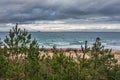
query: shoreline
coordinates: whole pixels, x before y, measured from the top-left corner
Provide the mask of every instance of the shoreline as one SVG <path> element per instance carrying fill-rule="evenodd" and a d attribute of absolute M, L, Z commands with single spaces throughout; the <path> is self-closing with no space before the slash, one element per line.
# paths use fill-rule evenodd
<path fill-rule="evenodd" d="M 70 51 L 77 50 L 82 51 L 81 48 L 56 48 L 57 50 Z M 118 52 L 119 51 L 120 53 L 120 49 L 107 48 L 104 49 L 110 49 L 108 50 L 112 49 L 112 52 L 117 51 Z M 42 47 L 44 48 L 39 48 L 39 49 L 52 50 L 54 48 L 50 48 Z"/>

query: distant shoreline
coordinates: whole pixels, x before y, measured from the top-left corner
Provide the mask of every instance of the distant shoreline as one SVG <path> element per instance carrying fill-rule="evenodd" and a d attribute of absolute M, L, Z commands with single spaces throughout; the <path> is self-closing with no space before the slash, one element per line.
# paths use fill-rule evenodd
<path fill-rule="evenodd" d="M 49 31 L 41 31 L 43 30 L 39 31 L 27 31 L 30 32 L 32 33 L 33 32 L 39 33 L 46 32 L 92 32 L 90 33 L 95 32 L 120 32 L 120 29 L 83 29 L 79 30 L 66 30 L 54 31 L 53 30 Z M 6 32 L 6 33 L 10 31 L 0 31 L 1 32 Z"/>

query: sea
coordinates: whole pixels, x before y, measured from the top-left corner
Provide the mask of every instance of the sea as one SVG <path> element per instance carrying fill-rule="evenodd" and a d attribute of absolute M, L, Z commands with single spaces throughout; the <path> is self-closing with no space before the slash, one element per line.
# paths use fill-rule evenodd
<path fill-rule="evenodd" d="M 88 45 L 89 47 L 93 46 L 94 43 L 96 38 L 99 37 L 101 39 L 101 43 L 104 47 L 105 45 L 105 48 L 120 49 L 120 32 L 30 32 L 28 33 L 32 34 L 32 39 L 36 39 L 37 40 L 40 47 L 49 48 L 53 48 L 51 47 L 56 46 L 58 48 L 81 48 L 81 45 L 84 45 L 85 41 L 88 41 Z M 0 32 L 0 37 L 3 42 L 4 40 L 6 35 L 8 35 L 8 32 Z"/>

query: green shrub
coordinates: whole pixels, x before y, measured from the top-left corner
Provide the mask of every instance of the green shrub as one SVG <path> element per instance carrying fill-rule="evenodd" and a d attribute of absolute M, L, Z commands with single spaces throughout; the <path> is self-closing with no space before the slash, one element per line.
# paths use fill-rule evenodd
<path fill-rule="evenodd" d="M 64 54 L 66 53 L 61 50 L 58 50 L 54 45 L 52 50 L 53 56 L 49 56 L 49 52 L 48 52 L 43 48 L 40 49 L 38 44 L 36 40 L 32 40 L 31 38 L 31 34 L 30 34 L 25 30 L 26 29 L 22 30 L 19 28 L 17 23 L 16 26 L 11 29 L 8 36 L 7 35 L 4 41 L 4 45 L 1 40 L 0 43 L 0 80 L 120 80 L 120 65 L 116 62 L 118 61 L 114 58 L 114 54 L 111 53 L 112 50 L 110 49 L 105 49 L 104 46 L 101 45 L 101 41 L 100 38 L 96 38 L 95 42 L 92 47 L 88 47 L 87 41 L 86 40 L 84 46 L 81 46 L 81 50 L 83 54 L 80 54 L 75 51 L 76 55 L 76 57 L 73 57 L 70 52 L 68 57 Z M 86 56 L 89 56 L 89 58 L 86 58 Z M 44 51 L 44 53 L 40 53 L 43 51 Z"/>
<path fill-rule="evenodd" d="M 3 79 L 5 79 L 6 75 L 6 69 L 8 62 L 7 64 L 6 56 L 4 54 L 4 49 L 2 49 L 3 44 L 0 38 L 0 80 Z"/>

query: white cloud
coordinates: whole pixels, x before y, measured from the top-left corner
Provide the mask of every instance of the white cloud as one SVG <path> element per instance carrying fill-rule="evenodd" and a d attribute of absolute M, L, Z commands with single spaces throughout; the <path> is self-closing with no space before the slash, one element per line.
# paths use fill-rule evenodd
<path fill-rule="evenodd" d="M 57 24 L 53 22 L 54 23 L 48 22 L 48 25 L 47 23 L 43 24 L 40 24 L 42 23 L 35 25 L 37 24 L 30 24 L 22 25 L 18 25 L 22 27 L 22 28 L 26 28 L 27 30 L 34 31 L 69 31 L 76 30 L 80 31 L 78 30 L 89 29 L 120 29 L 120 24 L 67 24 L 61 23 L 63 24 Z"/>
<path fill-rule="evenodd" d="M 19 24 L 19 26 L 21 29 L 25 29 L 24 28 L 29 31 L 70 31 L 74 30 L 74 31 L 78 30 L 79 31 L 85 29 L 120 29 L 120 24 L 118 23 L 96 23 L 95 21 L 99 22 L 100 21 L 109 19 L 109 17 L 92 17 L 94 18 L 89 18 L 82 20 L 84 19 L 72 19 L 56 20 L 52 20 L 54 21 L 50 20 L 49 21 L 47 20 L 37 21 L 27 22 L 23 24 Z M 0 24 L 0 31 L 10 31 L 8 30 L 15 26 L 15 24 L 11 23 L 3 23 L 5 24 Z"/>

